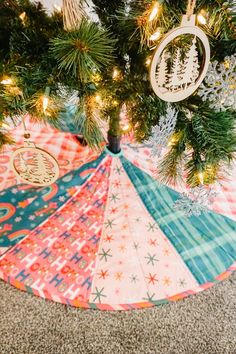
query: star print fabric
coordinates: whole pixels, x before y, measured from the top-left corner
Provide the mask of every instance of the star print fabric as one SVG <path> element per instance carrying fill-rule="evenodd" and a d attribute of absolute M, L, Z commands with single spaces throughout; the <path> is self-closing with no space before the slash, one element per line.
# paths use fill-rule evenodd
<path fill-rule="evenodd" d="M 128 299 L 128 303 L 136 303 L 140 301 L 147 301 L 149 294 L 153 294 L 156 301 L 182 292 L 186 290 L 197 286 L 197 282 L 187 268 L 178 254 L 143 205 L 141 200 L 124 169 L 119 159 L 113 159 L 110 180 L 110 187 L 108 196 L 107 209 L 103 231 L 94 278 L 93 287 L 90 297 L 90 302 L 94 302 L 105 301 L 111 304 L 126 304 Z M 104 298 L 99 298 L 96 294 L 98 289 L 103 289 Z"/>

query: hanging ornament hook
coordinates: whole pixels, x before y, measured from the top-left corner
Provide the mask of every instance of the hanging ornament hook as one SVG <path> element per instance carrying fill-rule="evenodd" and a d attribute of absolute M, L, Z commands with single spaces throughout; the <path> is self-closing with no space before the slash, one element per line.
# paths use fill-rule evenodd
<path fill-rule="evenodd" d="M 25 121 L 25 118 L 23 114 L 22 116 L 22 120 L 24 131 L 24 137 L 27 141 L 30 137 L 30 134 L 28 130 L 27 129 Z"/>
<path fill-rule="evenodd" d="M 63 7 L 62 5 L 63 11 L 63 19 L 64 29 L 67 31 L 73 30 L 77 28 L 80 24 L 81 20 L 84 15 L 83 4 L 83 0 L 63 0 Z"/>
<path fill-rule="evenodd" d="M 196 0 L 188 0 L 188 4 L 186 14 L 188 18 L 189 20 L 192 15 L 193 15 L 196 4 Z"/>

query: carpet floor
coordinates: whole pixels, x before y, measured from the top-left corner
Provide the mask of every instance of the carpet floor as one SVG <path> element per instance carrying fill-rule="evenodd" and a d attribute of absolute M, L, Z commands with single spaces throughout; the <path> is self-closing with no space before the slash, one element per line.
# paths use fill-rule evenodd
<path fill-rule="evenodd" d="M 78 309 L 44 300 L 18 290 L 0 281 L 0 354 L 120 354 L 236 354 L 236 273 L 231 278 L 202 293 L 176 303 L 146 310 L 138 310 L 126 312 L 104 312 Z"/>

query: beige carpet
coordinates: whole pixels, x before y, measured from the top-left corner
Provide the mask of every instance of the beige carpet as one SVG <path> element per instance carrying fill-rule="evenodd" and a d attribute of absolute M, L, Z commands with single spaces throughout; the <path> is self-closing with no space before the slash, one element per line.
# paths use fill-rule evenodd
<path fill-rule="evenodd" d="M 236 273 L 229 280 L 225 281 L 202 293 L 175 304 L 167 305 L 146 310 L 139 310 L 128 312 L 104 312 L 89 310 L 81 310 L 46 301 L 29 294 L 23 293 L 0 281 L 0 354 L 119 354 L 222 354 L 236 354 Z"/>

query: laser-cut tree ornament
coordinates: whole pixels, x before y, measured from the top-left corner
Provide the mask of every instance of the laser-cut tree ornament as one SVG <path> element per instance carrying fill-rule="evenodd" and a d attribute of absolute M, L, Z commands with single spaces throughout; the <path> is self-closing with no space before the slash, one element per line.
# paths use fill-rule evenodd
<path fill-rule="evenodd" d="M 56 181 L 59 176 L 59 165 L 55 157 L 45 150 L 38 147 L 30 140 L 30 134 L 27 132 L 24 117 L 22 120 L 25 132 L 24 135 L 24 145 L 16 149 L 11 156 L 10 163 L 12 169 L 15 175 L 24 183 L 30 184 L 36 186 L 41 187 L 50 185 Z"/>
<path fill-rule="evenodd" d="M 196 0 L 189 0 L 187 11 L 186 15 L 183 16 L 180 27 L 173 29 L 165 35 L 163 39 L 157 47 L 152 60 L 150 68 L 150 81 L 153 89 L 157 96 L 163 100 L 169 102 L 177 102 L 183 100 L 193 94 L 202 82 L 207 72 L 210 61 L 210 48 L 208 39 L 204 32 L 198 27 L 196 25 L 196 17 L 193 13 L 195 6 Z M 173 40 L 185 38 L 188 43 L 186 51 L 186 44 L 183 48 L 178 46 L 173 53 Z M 201 46 L 202 57 L 200 61 L 200 48 Z"/>

